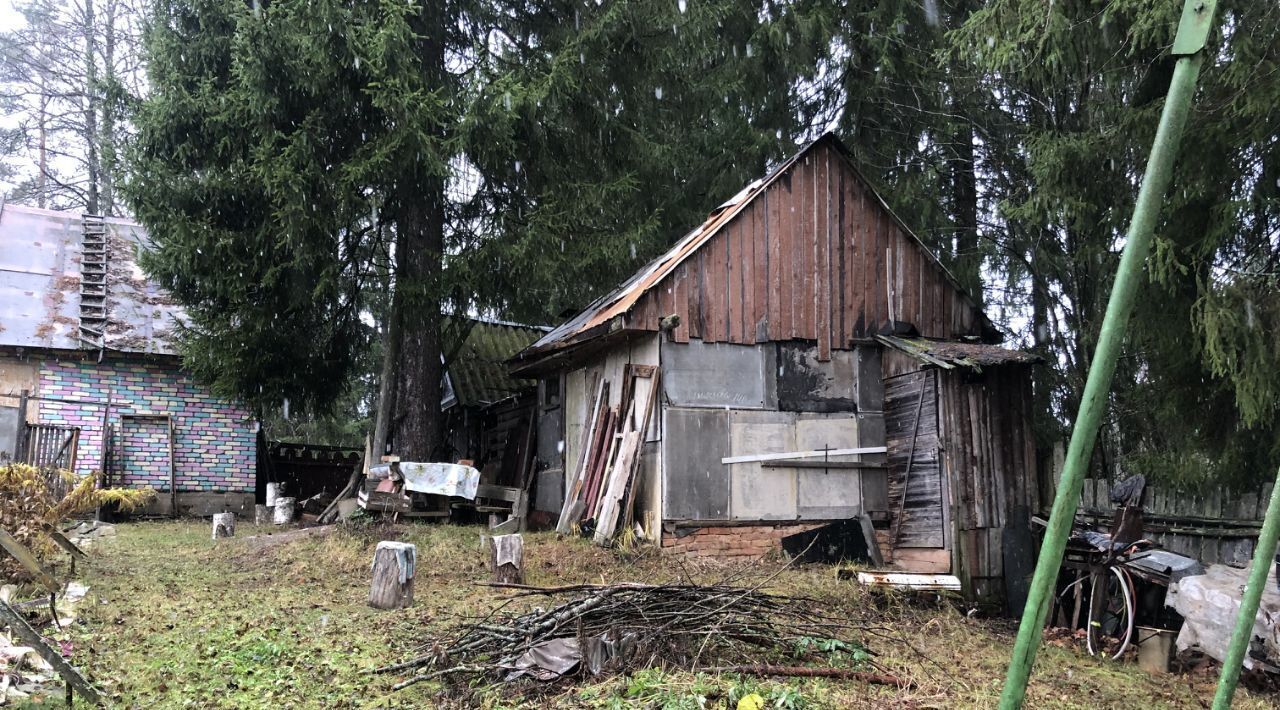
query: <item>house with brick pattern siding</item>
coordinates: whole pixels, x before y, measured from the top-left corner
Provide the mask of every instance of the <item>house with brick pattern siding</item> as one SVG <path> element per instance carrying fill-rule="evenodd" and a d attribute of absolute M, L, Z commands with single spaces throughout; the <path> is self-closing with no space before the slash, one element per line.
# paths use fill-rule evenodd
<path fill-rule="evenodd" d="M 111 486 L 154 488 L 159 493 L 150 512 L 205 514 L 224 511 L 251 512 L 255 493 L 259 425 L 248 410 L 215 396 L 182 369 L 173 340 L 174 331 L 183 311 L 139 269 L 138 256 L 149 244 L 142 226 L 126 220 L 0 204 L 0 459 L 16 457 L 68 467 L 81 475 L 99 471 Z"/>

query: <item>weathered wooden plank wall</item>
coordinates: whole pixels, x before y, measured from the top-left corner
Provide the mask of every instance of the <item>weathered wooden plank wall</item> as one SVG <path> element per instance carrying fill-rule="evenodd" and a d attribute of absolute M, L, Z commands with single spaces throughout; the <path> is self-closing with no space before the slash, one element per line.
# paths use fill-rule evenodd
<path fill-rule="evenodd" d="M 979 371 L 955 370 L 940 373 L 942 446 L 955 519 L 957 573 L 975 598 L 1004 598 L 1009 584 L 1030 573 L 1030 553 L 1014 563 L 1021 569 L 1005 570 L 1012 549 L 1031 546 L 1029 515 L 1039 507 L 1036 454 L 1032 420 L 1029 369 L 1024 366 L 1002 366 Z"/>
<path fill-rule="evenodd" d="M 1144 500 L 1145 536 L 1168 550 L 1193 557 L 1207 564 L 1220 563 L 1240 567 L 1247 566 L 1251 559 L 1273 485 L 1268 483 L 1254 490 L 1240 491 L 1226 491 L 1215 489 L 1207 493 L 1180 491 L 1168 486 L 1148 484 Z M 1103 479 L 1085 479 L 1078 512 L 1088 521 L 1105 529 L 1111 525 L 1115 508 L 1109 497 L 1110 482 Z"/>
<path fill-rule="evenodd" d="M 745 344 L 796 339 L 816 341 L 821 359 L 828 358 L 832 349 L 848 349 L 852 340 L 870 337 L 889 319 L 912 323 L 924 336 L 942 338 L 981 334 L 980 312 L 952 282 L 936 259 L 886 211 L 845 158 L 831 146 L 823 143 L 807 153 L 695 254 L 656 285 L 636 303 L 628 326 L 656 331 L 660 318 L 675 313 L 681 322 L 672 335 L 678 342 L 693 337 L 706 341 Z"/>

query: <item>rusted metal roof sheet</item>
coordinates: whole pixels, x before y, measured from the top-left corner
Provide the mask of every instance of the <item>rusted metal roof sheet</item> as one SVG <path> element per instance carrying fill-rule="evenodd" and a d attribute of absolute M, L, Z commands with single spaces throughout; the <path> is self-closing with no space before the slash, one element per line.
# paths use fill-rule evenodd
<path fill-rule="evenodd" d="M 985 343 L 945 341 L 879 335 L 876 340 L 921 362 L 945 369 L 960 367 L 977 369 L 983 367 L 1016 364 L 1033 364 L 1043 361 L 1039 355 Z"/>
<path fill-rule="evenodd" d="M 0 346 L 72 350 L 87 348 L 79 338 L 81 270 L 84 239 L 82 215 L 6 204 L 0 205 Z M 107 254 L 107 282 L 105 350 L 154 354 L 176 354 L 172 338 L 176 320 L 184 318 L 183 310 L 142 272 L 136 256 L 150 244 L 141 225 L 125 220 L 109 218 L 105 221 Z"/>
<path fill-rule="evenodd" d="M 815 338 L 828 349 L 845 347 L 847 335 L 875 327 L 868 322 L 839 320 L 856 299 L 883 298 L 921 310 L 931 306 L 928 316 L 939 321 L 966 323 L 965 329 L 998 341 L 998 333 L 955 279 L 889 208 L 853 165 L 846 147 L 828 133 L 776 167 L 768 177 L 754 181 L 711 213 L 703 223 L 621 285 L 520 353 L 517 369 L 605 334 L 624 329 L 657 330 L 654 301 L 675 301 L 675 309 L 657 314 L 680 313 L 687 300 L 687 316 L 708 312 L 716 319 L 706 327 L 693 319 L 674 333 L 678 341 L 694 336 L 712 342 L 755 342 L 758 323 L 738 324 L 763 308 L 764 297 L 751 298 L 750 278 L 764 283 L 764 261 L 772 271 L 795 271 L 797 280 L 803 275 L 805 288 L 774 288 L 773 300 L 788 299 L 782 317 L 798 311 L 800 316 L 769 320 L 767 339 Z M 713 249 L 716 266 L 709 268 L 705 247 L 724 232 L 736 237 Z M 844 242 L 859 242 L 861 263 L 847 265 L 844 258 L 853 251 Z M 697 270 L 700 278 L 681 294 L 680 276 Z M 768 215 L 749 214 L 749 206 L 765 202 Z M 873 315 L 894 316 L 895 308 L 890 304 Z M 868 220 L 873 226 L 852 222 L 855 211 Z M 859 272 L 857 281 L 841 278 L 846 270 Z M 822 224 L 824 246 L 819 248 L 819 216 Z M 955 307 L 943 292 L 955 293 Z M 845 194 L 858 203 L 845 206 Z M 872 229 L 873 233 L 851 233 L 855 229 Z M 677 292 L 668 295 L 659 282 Z M 887 281 L 903 288 L 883 288 Z M 860 247 L 864 242 L 880 251 Z"/>

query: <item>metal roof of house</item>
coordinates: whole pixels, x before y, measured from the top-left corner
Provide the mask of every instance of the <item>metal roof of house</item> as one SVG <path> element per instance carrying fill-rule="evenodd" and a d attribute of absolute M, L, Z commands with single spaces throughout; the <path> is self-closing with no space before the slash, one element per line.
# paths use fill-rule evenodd
<path fill-rule="evenodd" d="M 70 350 L 89 349 L 80 340 L 80 290 L 84 235 L 82 215 L 0 203 L 0 346 Z M 155 354 L 176 354 L 172 338 L 176 319 L 184 318 L 183 311 L 157 285 L 147 279 L 137 263 L 137 254 L 150 243 L 142 226 L 126 220 L 109 218 L 105 221 L 107 252 L 107 282 L 105 350 Z"/>
<path fill-rule="evenodd" d="M 986 366 L 1018 364 L 1034 364 L 1043 361 L 1040 356 L 1027 352 L 984 343 L 933 340 L 924 338 L 877 335 L 876 340 L 922 362 L 945 369 L 960 367 L 976 369 Z"/>
<path fill-rule="evenodd" d="M 821 143 L 828 142 L 853 162 L 848 148 L 832 133 L 826 133 L 804 147 L 763 178 L 753 181 L 710 213 L 705 221 L 688 233 L 666 252 L 646 265 L 619 286 L 598 299 L 577 315 L 555 328 L 518 355 L 519 360 L 537 359 L 548 352 L 587 340 L 605 330 L 613 319 L 630 311 L 637 301 L 700 248 L 808 152 Z M 863 178 L 867 191 L 881 207 L 941 270 L 948 282 L 958 291 L 965 295 L 965 290 L 935 255 L 891 209 L 882 196 Z M 986 321 L 986 316 L 979 310 L 979 317 Z"/>
<path fill-rule="evenodd" d="M 448 366 L 448 376 L 457 402 L 463 406 L 485 406 L 532 389 L 537 384 L 534 380 L 514 378 L 509 375 L 504 362 L 546 333 L 548 328 L 471 318 L 472 324 L 460 349 Z M 457 316 L 445 316 L 447 322 Z"/>

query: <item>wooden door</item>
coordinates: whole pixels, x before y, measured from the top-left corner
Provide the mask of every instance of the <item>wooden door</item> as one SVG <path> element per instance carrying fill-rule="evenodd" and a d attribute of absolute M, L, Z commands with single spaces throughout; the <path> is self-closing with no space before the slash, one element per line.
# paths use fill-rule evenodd
<path fill-rule="evenodd" d="M 947 548 L 946 516 L 944 486 L 939 455 L 938 388 L 936 371 L 923 370 L 885 378 L 885 419 L 889 482 L 890 544 L 891 548 Z"/>

